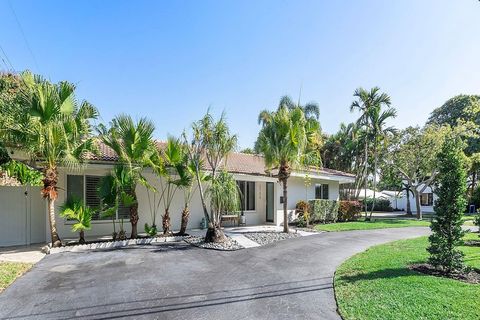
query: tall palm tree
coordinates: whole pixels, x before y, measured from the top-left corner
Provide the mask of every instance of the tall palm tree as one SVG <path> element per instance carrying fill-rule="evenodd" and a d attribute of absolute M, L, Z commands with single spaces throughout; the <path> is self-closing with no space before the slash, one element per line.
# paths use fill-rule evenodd
<path fill-rule="evenodd" d="M 8 145 L 18 148 L 27 153 L 32 158 L 32 163 L 38 161 L 44 173 L 42 193 L 48 204 L 48 212 L 52 245 L 56 247 L 62 245 L 56 227 L 55 208 L 55 202 L 58 196 L 58 166 L 75 167 L 82 161 L 84 154 L 95 149 L 94 141 L 91 137 L 92 126 L 90 122 L 98 116 L 97 109 L 86 101 L 78 102 L 75 97 L 75 85 L 64 81 L 54 84 L 37 75 L 27 72 L 22 75 L 22 80 L 26 85 L 27 89 L 23 91 L 21 110 L 11 110 L 4 121 L 8 124 L 8 136 L 4 137 Z M 17 118 L 20 113 L 21 117 Z"/>
<path fill-rule="evenodd" d="M 379 104 L 371 108 L 368 114 L 369 121 L 370 125 L 370 140 L 373 141 L 373 155 L 374 159 L 373 180 L 373 201 L 371 210 L 370 217 L 372 216 L 375 204 L 376 186 L 376 179 L 378 163 L 378 150 L 382 142 L 384 142 L 388 135 L 392 135 L 396 133 L 396 129 L 391 126 L 387 128 L 386 123 L 390 118 L 395 118 L 397 114 L 395 108 L 389 108 L 383 112 L 381 109 L 381 105 Z"/>
<path fill-rule="evenodd" d="M 131 185 L 125 188 L 128 195 L 133 199 L 133 203 L 130 207 L 131 239 L 136 238 L 138 234 L 137 229 L 137 224 L 139 219 L 138 212 L 138 201 L 136 193 L 136 188 L 139 183 L 150 188 L 146 178 L 142 174 L 143 169 L 152 165 L 152 159 L 158 152 L 152 137 L 155 128 L 153 123 L 146 118 L 142 118 L 136 122 L 129 115 L 117 115 L 111 122 L 109 130 L 101 124 L 98 129 L 100 137 L 104 144 L 110 147 L 118 155 L 120 164 L 124 166 L 130 178 Z"/>
<path fill-rule="evenodd" d="M 354 93 L 355 101 L 353 101 L 350 107 L 351 112 L 357 110 L 361 113 L 357 123 L 359 127 L 363 127 L 365 132 L 364 147 L 364 166 L 361 174 L 364 181 L 365 197 L 365 214 L 367 211 L 366 198 L 368 183 L 368 156 L 369 140 L 368 138 L 370 130 L 370 123 L 369 114 L 372 108 L 385 105 L 389 107 L 391 103 L 390 98 L 386 93 L 380 93 L 380 88 L 376 87 L 373 88 L 369 91 L 361 87 L 356 89 Z"/>
<path fill-rule="evenodd" d="M 278 179 L 283 185 L 284 232 L 289 232 L 288 221 L 287 203 L 288 199 L 287 190 L 288 192 L 287 182 L 293 168 L 300 165 L 307 143 L 306 121 L 304 113 L 300 108 L 291 109 L 286 107 L 282 107 L 275 112 L 271 112 L 270 117 L 263 119 L 263 125 L 256 142 L 256 147 L 265 158 L 266 165 L 271 169 L 275 168 L 278 169 Z"/>

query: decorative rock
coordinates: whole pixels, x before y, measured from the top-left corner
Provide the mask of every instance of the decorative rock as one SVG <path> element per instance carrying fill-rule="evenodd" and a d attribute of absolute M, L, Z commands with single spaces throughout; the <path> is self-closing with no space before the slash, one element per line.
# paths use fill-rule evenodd
<path fill-rule="evenodd" d="M 229 237 L 227 237 L 227 241 L 226 241 L 222 243 L 208 243 L 204 242 L 204 238 L 202 237 L 190 236 L 192 237 L 185 238 L 184 241 L 198 247 L 209 249 L 224 251 L 232 251 L 242 249 L 244 248 L 236 242 L 236 241 Z"/>
<path fill-rule="evenodd" d="M 271 232 L 249 232 L 242 235 L 245 236 L 245 237 L 260 244 L 260 245 L 264 245 L 275 242 L 287 239 L 299 237 L 300 235 L 296 233 Z"/>

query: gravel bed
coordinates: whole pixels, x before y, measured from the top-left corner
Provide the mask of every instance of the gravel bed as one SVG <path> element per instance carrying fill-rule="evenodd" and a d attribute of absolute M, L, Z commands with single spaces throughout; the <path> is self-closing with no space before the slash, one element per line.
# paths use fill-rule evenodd
<path fill-rule="evenodd" d="M 291 233 L 275 232 L 250 232 L 242 234 L 245 236 L 245 237 L 261 245 L 265 245 L 271 243 L 287 239 L 300 237 L 300 235 L 301 234 L 289 232 Z"/>
<path fill-rule="evenodd" d="M 245 248 L 239 244 L 234 240 L 229 237 L 227 237 L 227 241 L 226 241 L 222 243 L 208 243 L 204 242 L 204 238 L 203 237 L 191 236 L 192 237 L 185 238 L 184 241 L 190 244 L 201 248 L 217 250 L 224 251 L 233 251 L 241 249 Z"/>

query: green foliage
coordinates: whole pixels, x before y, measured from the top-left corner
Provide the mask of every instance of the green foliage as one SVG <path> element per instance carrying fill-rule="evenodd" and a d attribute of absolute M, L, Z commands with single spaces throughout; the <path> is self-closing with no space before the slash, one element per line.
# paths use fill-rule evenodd
<path fill-rule="evenodd" d="M 337 220 L 342 222 L 347 221 L 351 221 L 356 220 L 360 217 L 362 208 L 362 204 L 358 201 L 354 201 L 340 200 L 339 202 L 339 206 Z"/>
<path fill-rule="evenodd" d="M 80 231 L 80 242 L 85 242 L 85 239 L 83 237 L 83 231 L 91 228 L 91 222 L 94 211 L 93 209 L 83 203 L 80 199 L 74 198 L 69 198 L 61 207 L 60 216 L 69 220 L 74 220 L 75 222 L 72 226 L 71 230 L 74 232 Z"/>
<path fill-rule="evenodd" d="M 145 223 L 144 228 L 145 233 L 150 236 L 153 237 L 157 235 L 158 231 L 156 226 L 155 225 L 149 226 L 149 224 L 147 223 Z"/>
<path fill-rule="evenodd" d="M 316 199 L 309 201 L 309 205 L 311 209 L 311 213 L 310 222 L 319 222 L 323 223 L 330 222 L 336 222 L 339 208 L 339 202 L 334 200 Z"/>
<path fill-rule="evenodd" d="M 209 196 L 211 209 L 217 215 L 227 214 L 231 214 L 237 212 L 240 208 L 240 199 L 238 187 L 233 175 L 224 170 L 222 170 L 218 175 L 216 179 L 212 180 L 210 187 L 208 189 L 207 195 Z"/>
<path fill-rule="evenodd" d="M 296 212 L 298 216 L 297 220 L 297 225 L 300 226 L 299 224 L 305 223 L 307 226 L 310 220 L 310 207 L 308 202 L 303 200 L 301 200 L 297 202 L 296 207 Z"/>
<path fill-rule="evenodd" d="M 28 184 L 34 186 L 39 186 L 42 184 L 43 174 L 39 171 L 32 168 L 21 162 L 14 160 L 12 160 L 7 163 L 0 166 L 0 171 L 2 170 L 6 171 L 9 176 L 15 178 L 23 185 Z"/>
<path fill-rule="evenodd" d="M 467 204 L 465 199 L 466 187 L 466 175 L 461 148 L 459 142 L 455 139 L 446 139 L 440 152 L 437 157 L 439 170 L 438 177 L 436 184 L 436 194 L 439 196 L 435 203 L 434 208 L 436 214 L 431 224 L 432 234 L 429 238 L 430 244 L 428 251 L 430 255 L 429 261 L 432 265 L 449 273 L 463 268 L 463 253 L 455 247 L 462 244 L 462 237 L 464 233 L 462 230 L 462 217 Z"/>
<path fill-rule="evenodd" d="M 377 211 L 393 211 L 393 209 L 389 200 L 387 199 L 375 199 L 375 203 L 374 210 Z M 372 210 L 373 202 L 373 198 L 366 198 L 368 199 L 362 201 L 365 205 L 365 201 L 366 203 L 367 210 Z"/>

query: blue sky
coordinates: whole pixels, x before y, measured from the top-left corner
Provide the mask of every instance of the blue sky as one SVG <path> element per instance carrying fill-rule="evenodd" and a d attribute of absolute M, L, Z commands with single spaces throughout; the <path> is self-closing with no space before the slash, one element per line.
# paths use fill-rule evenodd
<path fill-rule="evenodd" d="M 325 132 L 336 132 L 340 123 L 353 121 L 357 115 L 348 112 L 355 88 L 378 86 L 390 95 L 399 115 L 391 124 L 401 128 L 410 125 L 423 124 L 432 110 L 454 94 L 480 94 L 480 2 L 475 0 L 307 1 L 137 1 L 36 1 L 0 0 L 0 44 L 15 70 L 29 69 L 54 81 L 67 80 L 77 84 L 79 97 L 90 101 L 100 109 L 102 121 L 107 122 L 116 114 L 123 112 L 137 117 L 146 116 L 156 122 L 156 138 L 165 139 L 168 133 L 176 135 L 205 113 L 208 107 L 216 114 L 226 111 L 232 131 L 239 134 L 239 148 L 251 146 L 258 134 L 257 115 L 263 109 L 275 109 L 282 95 L 289 94 L 297 101 L 301 87 L 301 102 L 317 101 L 321 110 L 320 122 Z M 25 42 L 11 8 L 17 16 L 29 46 Z M 4 62 L 0 59 L 0 69 L 6 69 Z"/>

